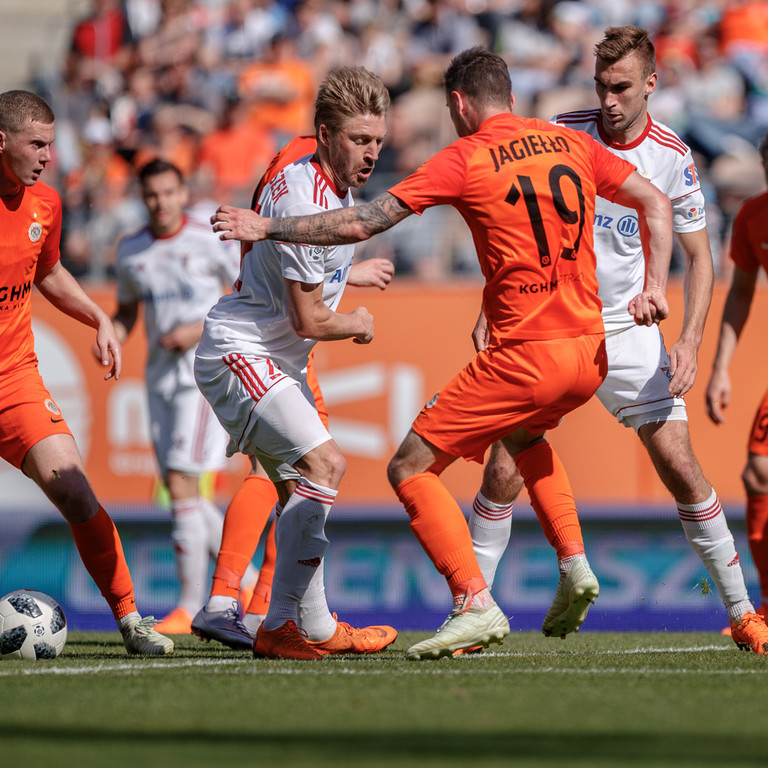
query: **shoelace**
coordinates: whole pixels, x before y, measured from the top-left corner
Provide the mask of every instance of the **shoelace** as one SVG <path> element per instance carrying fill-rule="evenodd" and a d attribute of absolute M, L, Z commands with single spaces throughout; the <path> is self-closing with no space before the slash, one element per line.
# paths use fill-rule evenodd
<path fill-rule="evenodd" d="M 294 624 L 296 627 L 296 634 L 289 629 L 286 629 L 284 638 L 291 647 L 302 649 L 306 648 L 308 639 L 308 634 L 304 629 L 299 627 Z"/>
<path fill-rule="evenodd" d="M 224 612 L 226 616 L 232 620 L 232 622 L 237 630 L 248 634 L 248 631 L 241 619 L 238 612 L 234 606 L 233 607 L 227 608 Z"/>
<path fill-rule="evenodd" d="M 154 631 L 153 627 L 160 622 L 152 616 L 148 616 L 143 618 L 133 627 L 133 631 L 137 634 L 147 636 Z"/>

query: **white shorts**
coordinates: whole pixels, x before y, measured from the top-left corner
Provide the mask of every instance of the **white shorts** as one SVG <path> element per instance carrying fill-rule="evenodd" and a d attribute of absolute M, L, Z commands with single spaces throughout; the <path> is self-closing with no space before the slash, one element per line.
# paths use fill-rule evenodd
<path fill-rule="evenodd" d="M 295 378 L 285 373 L 271 360 L 250 355 L 229 354 L 221 358 L 195 357 L 195 375 L 198 385 L 230 437 L 227 454 L 231 455 L 239 451 L 248 456 L 255 456 L 273 481 L 294 480 L 300 477 L 294 466 L 308 452 L 331 439 L 316 410 L 313 397 L 305 377 Z"/>
<path fill-rule="evenodd" d="M 185 387 L 175 392 L 171 398 L 148 392 L 148 400 L 151 436 L 161 475 L 165 478 L 167 470 L 175 470 L 194 475 L 198 475 L 223 468 L 226 462 L 227 435 L 216 418 L 210 406 L 196 387 Z"/>
<path fill-rule="evenodd" d="M 620 423 L 637 431 L 644 424 L 675 420 L 688 421 L 684 399 L 670 396 L 668 391 L 670 362 L 661 333 L 657 325 L 651 327 L 635 325 L 622 330 L 606 334 L 606 347 L 608 362 L 608 375 L 595 393 L 607 410 L 615 416 Z"/>

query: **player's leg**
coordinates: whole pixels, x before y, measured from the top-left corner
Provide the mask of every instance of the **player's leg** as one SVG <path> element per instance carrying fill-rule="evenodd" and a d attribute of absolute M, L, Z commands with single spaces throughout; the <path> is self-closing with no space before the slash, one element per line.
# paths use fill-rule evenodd
<path fill-rule="evenodd" d="M 256 455 L 276 482 L 282 508 L 276 522 L 276 560 L 270 601 L 266 616 L 257 632 L 254 648 L 254 656 L 307 659 L 322 658 L 323 654 L 308 643 L 313 637 L 300 624 L 300 603 L 307 599 L 311 584 L 315 581 L 314 598 L 318 598 L 317 579 L 329 541 L 325 535 L 325 522 L 337 495 L 337 489 L 346 465 L 344 458 L 320 423 L 313 408 L 304 400 L 306 407 L 302 432 L 307 437 L 307 426 L 313 419 L 319 429 L 314 439 L 325 439 L 295 460 L 306 476 L 299 473 L 295 467 L 274 462 L 261 452 Z M 294 391 L 280 394 L 271 400 L 269 414 L 262 415 L 257 429 L 260 444 L 273 449 L 288 434 L 291 445 L 296 445 L 299 433 L 297 422 L 291 425 L 290 415 L 302 410 L 302 396 Z M 318 607 L 312 599 L 314 609 L 307 615 L 310 631 L 324 639 L 334 635 L 336 623 L 327 606 L 322 592 L 322 604 Z M 295 489 L 290 494 L 286 488 L 289 479 L 295 482 Z M 280 421 L 283 425 L 283 435 L 278 432 Z M 275 472 L 284 480 L 274 478 Z M 292 469 L 295 475 L 287 477 Z"/>
<path fill-rule="evenodd" d="M 734 541 L 716 492 L 705 478 L 691 447 L 686 421 L 672 420 L 655 424 L 644 424 L 638 431 L 659 476 L 675 499 L 680 520 L 687 539 L 705 566 L 725 606 L 731 624 L 734 640 L 739 642 L 741 634 L 736 631 L 746 617 L 756 616 L 748 594 Z M 761 635 L 756 652 L 768 653 L 768 629 L 761 620 L 749 628 L 749 632 L 757 631 Z"/>
<path fill-rule="evenodd" d="M 199 477 L 174 468 L 165 471 L 165 483 L 171 499 L 171 533 L 179 590 L 177 605 L 159 624 L 160 630 L 173 634 L 190 634 L 192 618 L 204 601 L 208 575 L 208 551 L 206 523 L 202 500 L 199 493 Z"/>
<path fill-rule="evenodd" d="M 153 655 L 173 653 L 173 641 L 152 629 L 155 622 L 150 616 L 143 620 L 136 608 L 132 581 L 118 532 L 112 520 L 96 498 L 85 475 L 81 457 L 71 434 L 55 434 L 42 439 L 29 449 L 21 465 L 22 471 L 36 483 L 61 513 L 70 525 L 81 560 L 109 605 L 121 631 L 126 648 L 130 654 Z"/>
<path fill-rule="evenodd" d="M 497 567 L 507 547 L 510 537 L 514 502 L 525 484 L 512 458 L 500 441 L 491 446 L 490 455 L 484 467 L 481 487 L 476 496 L 469 514 L 468 523 L 474 550 L 484 578 L 489 588 L 493 587 Z"/>
<path fill-rule="evenodd" d="M 557 552 L 559 579 L 554 599 L 543 620 L 542 629 L 545 636 L 563 637 L 572 632 L 578 632 L 586 617 L 589 609 L 599 595 L 599 584 L 587 561 L 575 501 L 565 469 L 549 442 L 543 439 L 543 434 L 533 435 L 524 430 L 504 439 L 505 448 L 512 455 L 523 479 L 533 507 L 547 539 Z"/>
<path fill-rule="evenodd" d="M 252 459 L 253 469 L 233 497 L 225 513 L 221 543 L 216 562 L 211 590 L 207 603 L 195 616 L 192 622 L 192 631 L 203 639 L 215 639 L 231 647 L 242 649 L 250 648 L 258 625 L 251 630 L 240 621 L 240 598 L 243 580 L 271 512 L 277 500 L 277 493 L 273 483 L 267 477 L 256 461 Z M 259 581 L 263 576 L 260 569 Z"/>
<path fill-rule="evenodd" d="M 747 496 L 746 527 L 751 554 L 759 575 L 762 603 L 760 611 L 764 616 L 768 615 L 768 392 L 766 392 L 754 420 L 748 444 L 748 460 L 742 475 L 742 479 Z"/>
<path fill-rule="evenodd" d="M 411 429 L 388 466 L 388 478 L 410 518 L 411 530 L 439 572 L 445 577 L 454 599 L 454 610 L 434 637 L 416 644 L 406 651 L 406 657 L 414 660 L 439 657 L 460 650 L 502 641 L 509 632 L 509 622 L 494 601 L 486 584 L 472 548 L 472 540 L 461 509 L 440 480 L 438 475 L 456 459 L 432 444 Z"/>
<path fill-rule="evenodd" d="M 758 610 L 764 617 L 768 617 L 768 456 L 750 453 L 742 478 L 747 495 L 746 514 L 746 526 L 750 551 L 758 573 L 761 592 L 761 606 Z"/>

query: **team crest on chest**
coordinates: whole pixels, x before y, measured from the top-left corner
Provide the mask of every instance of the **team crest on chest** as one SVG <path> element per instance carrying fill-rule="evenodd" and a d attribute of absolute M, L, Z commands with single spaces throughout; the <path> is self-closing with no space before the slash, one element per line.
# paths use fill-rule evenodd
<path fill-rule="evenodd" d="M 39 241 L 42 235 L 43 229 L 42 225 L 37 222 L 33 222 L 29 227 L 28 232 L 28 236 L 31 242 L 35 243 Z"/>
<path fill-rule="evenodd" d="M 52 399 L 49 398 L 45 400 L 45 406 L 49 411 L 55 415 L 60 415 L 61 411 Z"/>

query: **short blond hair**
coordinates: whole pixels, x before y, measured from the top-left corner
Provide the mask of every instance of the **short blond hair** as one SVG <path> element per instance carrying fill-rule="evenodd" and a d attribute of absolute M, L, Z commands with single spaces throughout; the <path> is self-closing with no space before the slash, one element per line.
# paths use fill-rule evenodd
<path fill-rule="evenodd" d="M 390 105 L 390 97 L 386 87 L 380 78 L 361 66 L 346 66 L 332 70 L 320 86 L 315 103 L 314 123 L 316 132 L 323 123 L 331 133 L 338 133 L 347 120 L 358 115 L 371 114 L 377 116 L 386 116 Z"/>

